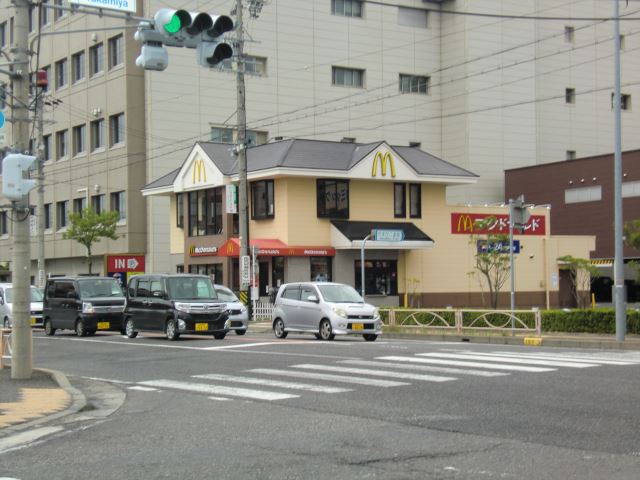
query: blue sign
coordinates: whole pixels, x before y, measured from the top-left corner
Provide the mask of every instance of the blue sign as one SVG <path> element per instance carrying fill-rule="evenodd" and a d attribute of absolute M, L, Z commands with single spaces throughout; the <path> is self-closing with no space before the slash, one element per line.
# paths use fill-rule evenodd
<path fill-rule="evenodd" d="M 477 253 L 489 253 L 498 252 L 506 254 L 510 253 L 509 252 L 509 242 L 493 242 L 489 244 L 486 240 L 477 240 Z M 520 253 L 520 240 L 513 240 L 513 253 L 515 254 Z"/>
<path fill-rule="evenodd" d="M 373 229 L 371 233 L 372 240 L 378 241 L 395 242 L 399 242 L 404 240 L 404 231 L 400 229 Z"/>
<path fill-rule="evenodd" d="M 2 128 L 4 126 L 5 122 L 5 116 L 3 112 L 1 110 L 0 112 L 0 128 Z"/>

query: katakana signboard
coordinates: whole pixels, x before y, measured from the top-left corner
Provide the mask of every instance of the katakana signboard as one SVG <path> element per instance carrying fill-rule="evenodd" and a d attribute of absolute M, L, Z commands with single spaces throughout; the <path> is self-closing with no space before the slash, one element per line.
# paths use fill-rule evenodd
<path fill-rule="evenodd" d="M 459 213 L 455 212 L 451 214 L 451 233 L 454 234 L 509 234 L 509 214 L 471 213 Z M 532 215 L 522 229 L 514 228 L 514 233 L 520 235 L 546 235 L 546 218 L 542 215 Z M 494 217 L 495 221 L 486 228 L 479 229 L 476 222 L 489 217 Z"/>

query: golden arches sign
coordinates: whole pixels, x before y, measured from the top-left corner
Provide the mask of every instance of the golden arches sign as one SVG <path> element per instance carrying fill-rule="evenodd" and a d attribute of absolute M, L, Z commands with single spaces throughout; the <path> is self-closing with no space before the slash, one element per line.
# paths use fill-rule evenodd
<path fill-rule="evenodd" d="M 205 164 L 203 159 L 198 159 L 194 161 L 192 169 L 192 183 L 196 183 L 196 178 L 198 183 L 205 182 L 207 181 L 206 174 Z"/>
<path fill-rule="evenodd" d="M 396 174 L 394 162 L 393 158 L 389 152 L 381 153 L 383 152 L 377 152 L 374 157 L 372 168 L 371 176 L 376 178 L 378 169 L 377 167 L 379 162 L 380 166 L 381 176 L 385 177 L 387 169 L 387 164 L 389 164 L 390 168 L 391 177 L 395 178 Z"/>

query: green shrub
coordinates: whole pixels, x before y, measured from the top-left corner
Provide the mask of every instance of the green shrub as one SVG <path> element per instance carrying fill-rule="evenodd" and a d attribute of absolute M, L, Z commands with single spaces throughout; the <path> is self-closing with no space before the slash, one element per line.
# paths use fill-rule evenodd
<path fill-rule="evenodd" d="M 615 334 L 616 328 L 616 317 L 614 309 L 609 308 L 605 309 L 577 309 L 565 311 L 566 310 L 550 310 L 542 311 L 542 332 L 550 332 L 587 333 Z M 640 312 L 633 310 L 627 310 L 627 333 L 634 334 L 640 333 Z"/>

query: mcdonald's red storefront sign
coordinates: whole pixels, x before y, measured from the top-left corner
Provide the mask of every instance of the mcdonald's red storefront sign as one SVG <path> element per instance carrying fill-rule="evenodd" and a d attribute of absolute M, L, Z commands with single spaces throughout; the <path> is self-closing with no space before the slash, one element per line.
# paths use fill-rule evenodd
<path fill-rule="evenodd" d="M 451 234 L 484 234 L 488 233 L 505 234 L 509 234 L 509 214 L 469 213 L 454 213 L 451 214 Z M 524 228 L 515 232 L 520 235 L 546 235 L 546 218 L 542 215 L 532 215 Z M 483 220 L 488 217 L 494 217 L 495 221 L 487 228 L 479 230 L 475 224 L 476 220 Z"/>
<path fill-rule="evenodd" d="M 335 249 L 331 247 L 295 247 L 289 246 L 277 239 L 255 239 L 250 241 L 251 247 L 256 247 L 256 254 L 260 256 L 335 256 Z M 240 250 L 239 238 L 232 238 L 219 247 L 218 252 L 219 256 L 227 256 L 232 257 L 239 256 Z"/>

